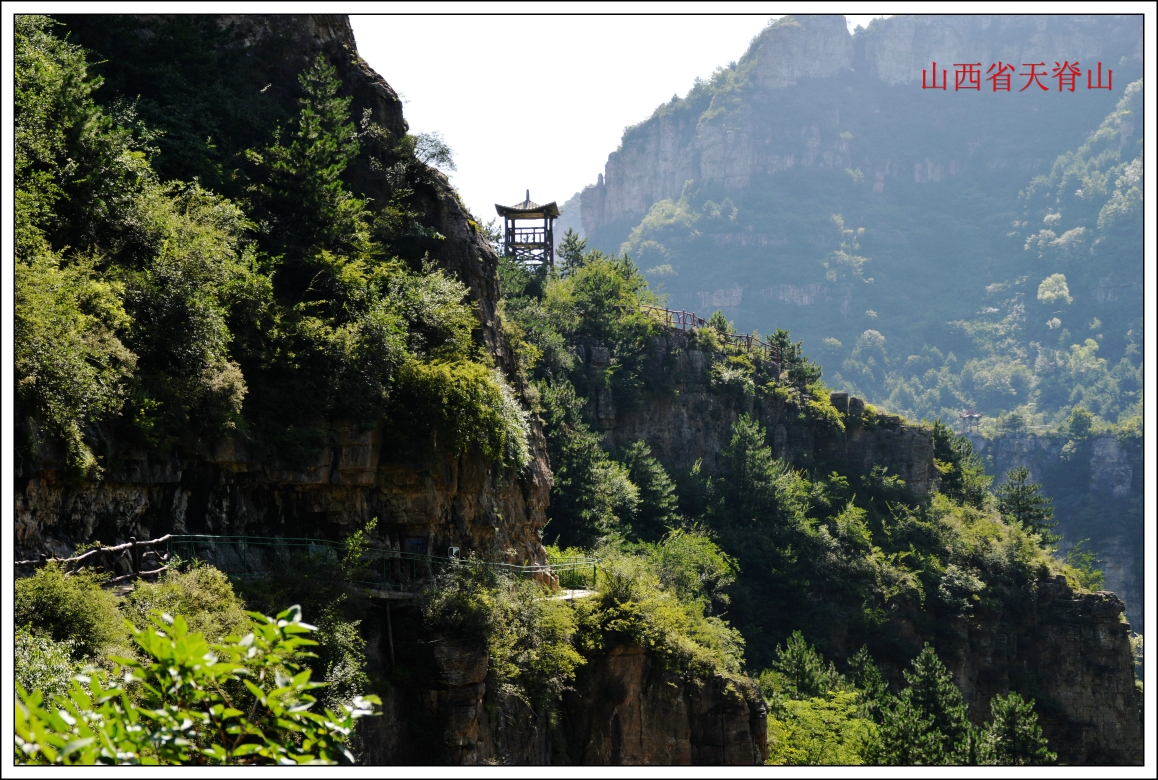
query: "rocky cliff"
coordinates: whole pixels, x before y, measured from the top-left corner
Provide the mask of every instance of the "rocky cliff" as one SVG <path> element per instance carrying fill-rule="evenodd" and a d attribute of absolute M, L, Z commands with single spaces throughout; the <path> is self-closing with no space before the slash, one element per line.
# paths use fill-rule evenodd
<path fill-rule="evenodd" d="M 543 554 L 537 531 L 544 523 L 551 478 L 540 427 L 532 422 L 530 466 L 517 475 L 473 452 L 457 454 L 432 442 L 425 460 L 403 460 L 384 448 L 379 429 L 358 430 L 339 420 L 319 421 L 321 444 L 304 462 L 290 463 L 260 441 L 239 437 L 168 452 L 153 452 L 127 446 L 103 429 L 87 432 L 104 456 L 105 474 L 102 480 L 77 483 L 64 480 L 63 452 L 40 432 L 36 420 L 22 420 L 16 467 L 16 541 L 19 557 L 46 551 L 65 553 L 80 541 L 151 537 L 170 532 L 342 536 L 376 515 L 386 537 L 424 537 L 434 552 L 451 545 L 496 557 L 539 561 Z M 336 69 L 354 119 L 371 118 L 388 136 L 384 147 L 390 149 L 408 130 L 397 93 L 360 59 L 347 16 L 238 16 L 211 17 L 222 33 L 212 45 L 229 48 L 237 80 L 267 85 L 268 94 L 291 107 L 296 103 L 298 74 L 321 52 Z M 429 257 L 468 287 L 484 349 L 517 385 L 518 377 L 497 317 L 497 258 L 479 234 L 445 177 L 432 169 L 424 186 L 415 188 L 424 225 L 443 239 L 431 242 Z M 352 165 L 350 184 L 376 202 L 389 203 L 390 184 L 369 158 Z M 165 17 L 135 17 L 140 39 L 166 34 Z"/>
<path fill-rule="evenodd" d="M 971 716 L 978 726 L 988 717 L 990 698 L 1014 689 L 1035 700 L 1044 732 L 1061 764 L 1141 764 L 1143 760 L 1142 697 L 1135 684 L 1129 640 L 1130 625 L 1124 621 L 1122 600 L 1110 592 L 1076 594 L 1061 576 L 1040 582 L 1033 603 L 1021 605 L 1020 613 L 984 616 L 974 621 L 962 619 L 953 622 L 951 629 L 935 637 L 939 652 L 951 670 L 970 707 Z M 901 626 L 900 635 L 914 632 Z"/>
<path fill-rule="evenodd" d="M 970 436 L 976 451 L 986 458 L 988 471 L 1000 482 L 1013 467 L 1024 466 L 1030 471 L 1030 479 L 1042 485 L 1043 493 L 1053 499 L 1058 533 L 1063 535 L 1062 550 L 1067 551 L 1078 541 L 1086 539 L 1099 560 L 1098 567 L 1104 571 L 1106 589 L 1115 593 L 1125 602 L 1125 614 L 1136 632 L 1144 633 L 1144 594 L 1142 449 L 1140 440 L 1103 436 L 1072 442 L 1058 436 L 1006 435 L 990 439 L 975 434 Z"/>
<path fill-rule="evenodd" d="M 502 689 L 488 672 L 486 648 L 462 645 L 451 639 L 426 646 L 396 644 L 409 663 L 426 672 L 411 684 L 393 688 L 385 698 L 383 717 L 364 721 L 360 736 L 364 764 L 549 765 L 761 765 L 767 756 L 766 707 L 751 681 L 718 677 L 696 680 L 663 671 L 651 655 L 636 645 L 617 646 L 585 665 L 555 713 L 538 712 L 518 696 Z"/>
<path fill-rule="evenodd" d="M 733 425 L 743 413 L 760 421 L 769 432 L 773 455 L 802 466 L 828 462 L 837 468 L 866 472 L 879 465 L 904 480 L 912 494 L 922 498 L 938 488 L 938 473 L 933 464 L 933 447 L 930 431 L 885 413 L 870 427 L 865 427 L 860 414 L 864 409 L 863 401 L 838 393 L 831 398 L 848 423 L 843 429 L 803 418 L 796 407 L 784 399 L 758 395 L 722 384 L 712 373 L 713 354 L 695 348 L 690 332 L 669 330 L 651 340 L 647 350 L 648 373 L 672 387 L 669 392 L 647 393 L 642 404 L 631 409 L 616 409 L 609 393 L 601 389 L 588 403 L 587 414 L 605 433 L 611 447 L 625 447 L 638 440 L 646 441 L 655 457 L 672 473 L 684 473 L 699 461 L 706 474 L 716 473 L 718 455 L 730 439 Z M 606 369 L 597 347 L 578 351 L 594 375 Z"/>
<path fill-rule="evenodd" d="M 685 182 L 716 183 L 728 189 L 744 188 L 757 179 L 795 169 L 837 169 L 860 167 L 877 194 L 900 176 L 919 184 L 993 168 L 1041 166 L 1041 152 L 1003 140 L 997 149 L 991 145 L 997 134 L 978 125 L 971 131 L 974 137 L 965 147 L 933 150 L 944 120 L 975 126 L 981 116 L 961 102 L 940 101 L 919 124 L 928 125 L 923 142 L 896 146 L 896 134 L 919 137 L 897 123 L 917 115 L 893 110 L 882 116 L 880 100 L 862 100 L 881 85 L 911 87 L 936 63 L 953 77 L 953 62 L 999 62 L 1053 62 L 1060 57 L 1092 64 L 1101 61 L 1133 72 L 1141 68 L 1142 42 L 1136 18 L 1077 16 L 900 16 L 876 20 L 870 28 L 851 36 L 842 16 L 802 16 L 781 18 L 756 39 L 736 70 L 735 87 L 716 94 L 708 105 L 695 102 L 694 95 L 660 108 L 650 119 L 627 130 L 619 149 L 609 155 L 603 175 L 583 192 L 581 208 L 584 232 L 592 236 L 605 226 L 618 225 L 623 234 L 659 200 L 679 198 Z M 850 146 L 852 125 L 893 124 L 893 143 Z M 815 111 L 796 112 L 794 93 L 813 94 Z M 1007 125 L 1009 116 L 985 117 Z"/>
<path fill-rule="evenodd" d="M 912 658 L 929 641 L 952 671 L 978 727 L 990 717 L 990 699 L 1014 690 L 1036 700 L 1044 732 L 1063 764 L 1137 764 L 1142 762 L 1142 701 L 1136 683 L 1129 629 L 1123 600 L 1113 592 L 1077 593 L 1059 576 L 1038 581 L 1031 599 L 966 617 L 939 616 L 931 605 L 921 613 L 891 615 L 885 631 L 897 657 Z M 847 473 L 883 466 L 906 481 L 912 495 L 919 500 L 940 487 L 929 429 L 882 412 L 869 428 L 863 424 L 864 401 L 834 392 L 830 399 L 847 422 L 845 431 L 798 416 L 797 407 L 780 399 L 761 399 L 713 381 L 712 354 L 695 349 L 689 332 L 670 330 L 652 340 L 648 348 L 649 372 L 664 377 L 673 391 L 646 394 L 640 407 L 616 410 L 602 391 L 588 401 L 587 416 L 602 428 L 612 446 L 622 447 L 642 438 L 671 472 L 685 471 L 697 461 L 710 474 L 739 414 L 749 414 L 767 426 L 774 454 L 801 466 L 820 465 Z M 1085 486 L 1096 495 L 1125 497 L 1133 488 L 1133 458 L 1140 454 L 1110 438 L 1092 440 L 1082 451 L 1089 459 Z M 1038 475 L 1062 460 L 1062 443 L 1031 437 L 989 442 L 974 438 L 982 455 L 995 454 L 998 473 L 1028 462 Z M 830 647 L 837 658 L 848 658 L 857 648 L 846 643 L 847 626 L 834 622 L 830 629 Z M 594 374 L 605 369 L 597 347 L 578 350 Z M 885 662 L 881 671 L 896 688 L 904 685 L 901 667 Z M 1112 565 L 1106 572 L 1130 594 L 1137 592 L 1142 582 L 1124 582 Z"/>

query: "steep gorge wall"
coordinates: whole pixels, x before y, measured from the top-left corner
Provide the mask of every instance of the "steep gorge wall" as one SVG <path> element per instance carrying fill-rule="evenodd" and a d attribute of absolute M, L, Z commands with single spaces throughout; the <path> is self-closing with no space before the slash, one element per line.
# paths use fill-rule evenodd
<path fill-rule="evenodd" d="M 900 16 L 876 20 L 872 28 L 852 37 L 841 15 L 784 18 L 761 35 L 745 57 L 754 60 L 745 86 L 716 96 L 704 111 L 678 104 L 627 130 L 620 148 L 609 155 L 603 174 L 583 191 L 581 208 L 584 231 L 588 236 L 611 224 L 627 228 L 642 218 L 655 201 L 679 198 L 686 181 L 722 184 L 727 189 L 747 187 L 754 179 L 797 168 L 836 169 L 860 167 L 878 194 L 899 176 L 920 183 L 1011 166 L 1033 171 L 1049 161 L 1036 149 L 1001 143 L 991 149 L 992 134 L 979 125 L 971 142 L 960 148 L 929 148 L 929 143 L 851 150 L 847 130 L 854 125 L 893 124 L 893 135 L 907 130 L 881 111 L 881 104 L 859 100 L 859 94 L 889 86 L 913 87 L 935 60 L 953 76 L 953 62 L 997 62 L 1053 62 L 1060 57 L 1091 64 L 1101 61 L 1118 69 L 1116 84 L 1124 73 L 1140 71 L 1142 56 L 1140 28 L 1136 17 L 1050 16 Z M 948 108 L 942 100 L 922 122 L 928 125 L 927 140 L 939 137 L 942 121 L 973 124 L 979 115 L 974 109 L 958 115 L 964 103 Z M 781 117 L 784 90 L 815 92 L 817 109 L 808 115 Z"/>
<path fill-rule="evenodd" d="M 784 400 L 755 395 L 714 383 L 711 373 L 712 355 L 693 347 L 690 332 L 669 330 L 651 340 L 647 348 L 647 370 L 651 376 L 672 386 L 671 392 L 645 392 L 642 404 L 630 409 L 616 409 L 609 393 L 601 390 L 588 404 L 587 413 L 605 433 L 612 447 L 625 447 L 640 439 L 647 443 L 655 456 L 671 473 L 686 472 L 699 460 L 705 473 L 716 473 L 718 455 L 731 439 L 733 423 L 745 413 L 766 427 L 774 456 L 801 465 L 828 463 L 866 472 L 879 465 L 905 481 L 913 495 L 922 497 L 937 489 L 940 477 L 934 466 L 931 434 L 924 428 L 902 422 L 901 418 L 885 414 L 878 425 L 867 429 L 852 418 L 844 431 L 805 418 Z M 605 370 L 595 357 L 597 350 L 582 352 L 593 374 Z"/>
<path fill-rule="evenodd" d="M 65 555 L 79 542 L 95 539 L 112 542 L 173 532 L 342 536 L 373 517 L 380 517 L 382 535 L 424 537 L 434 552 L 451 545 L 492 557 L 541 561 L 543 553 L 537 531 L 544 523 L 551 479 L 541 428 L 532 420 L 530 467 L 516 474 L 474 452 L 456 454 L 429 442 L 427 458 L 405 461 L 383 446 L 380 430 L 357 430 L 339 420 L 318 422 L 322 443 L 304 463 L 289 464 L 267 445 L 240 436 L 217 442 L 201 442 L 178 451 L 156 452 L 129 447 L 102 430 L 89 430 L 106 470 L 102 480 L 76 483 L 65 480 L 62 454 L 56 444 L 41 435 L 35 420 L 20 420 L 19 427 L 26 445 L 16 453 L 16 540 L 18 557 L 47 552 Z M 237 60 L 236 78 L 267 84 L 270 94 L 296 110 L 297 75 L 321 52 L 337 70 L 342 93 L 350 98 L 353 118 L 372 117 L 394 145 L 408 132 L 398 94 L 359 57 L 348 17 L 335 15 L 213 16 Z M 468 287 L 484 348 L 517 386 L 518 375 L 497 317 L 497 258 L 469 222 L 469 217 L 444 176 L 431 170 L 432 185 L 417 190 L 424 223 L 443 238 L 429 250 L 432 260 Z M 366 159 L 359 158 L 350 172 L 353 185 L 379 204 L 389 202 L 389 183 Z M 161 17 L 139 16 L 140 36 L 154 35 Z"/>
<path fill-rule="evenodd" d="M 1120 440 L 1113 436 L 1100 436 L 1073 444 L 1060 437 L 1025 435 L 1005 435 L 990 439 L 974 433 L 970 437 L 976 451 L 986 459 L 988 471 L 999 483 L 1011 469 L 1022 465 L 1030 471 L 1030 480 L 1041 483 L 1044 495 L 1054 499 L 1055 518 L 1058 522 L 1055 532 L 1063 535 L 1062 550 L 1069 550 L 1078 540 L 1089 539 L 1089 548 L 1096 553 L 1105 576 L 1105 589 L 1116 593 L 1125 603 L 1126 616 L 1137 633 L 1144 633 L 1144 541 L 1142 517 L 1143 481 L 1143 456 L 1140 440 Z M 1092 515 L 1083 502 L 1092 502 L 1098 509 Z"/>
<path fill-rule="evenodd" d="M 1014 690 L 1036 700 L 1044 732 L 1063 764 L 1137 764 L 1142 762 L 1142 715 L 1123 600 L 1113 592 L 1075 593 L 1061 575 L 1039 582 L 1030 601 L 966 617 L 942 617 L 926 612 L 891 616 L 886 630 L 900 657 L 916 657 L 925 642 L 931 642 L 952 672 L 969 705 L 971 716 L 978 727 L 990 717 L 990 699 Z M 774 454 L 801 466 L 821 464 L 867 471 L 878 464 L 904 479 L 918 500 L 940 487 L 929 430 L 884 414 L 884 423 L 870 429 L 851 425 L 843 432 L 800 418 L 785 401 L 760 399 L 712 383 L 710 354 L 693 349 L 687 332 L 668 330 L 648 345 L 648 370 L 668 381 L 676 392 L 645 393 L 642 405 L 631 410 L 615 409 L 608 394 L 601 392 L 589 401 L 587 413 L 616 448 L 643 439 L 669 471 L 688 470 L 698 459 L 706 473 L 716 472 L 718 454 L 728 441 L 732 424 L 742 414 L 749 414 L 766 426 Z M 1113 494 L 1131 489 L 1129 455 L 1112 439 L 1092 442 L 1091 489 Z M 1021 438 L 1019 445 L 994 441 L 987 446 L 1006 454 L 996 458 L 1002 471 L 1024 462 L 1034 443 Z M 843 641 L 846 626 L 831 626 L 832 646 L 845 659 L 857 650 Z M 897 688 L 904 685 L 902 669 L 883 662 L 882 673 Z M 1061 443 L 1037 450 L 1058 459 Z M 593 373 L 602 370 L 601 365 L 587 361 Z M 849 401 L 833 394 L 837 406 Z M 589 348 L 580 357 L 599 353 Z M 978 448 L 986 455 L 985 441 Z"/>

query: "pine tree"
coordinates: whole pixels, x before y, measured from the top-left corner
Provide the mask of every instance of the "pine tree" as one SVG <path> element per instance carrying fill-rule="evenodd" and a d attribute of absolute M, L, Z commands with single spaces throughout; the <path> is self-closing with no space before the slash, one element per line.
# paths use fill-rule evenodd
<path fill-rule="evenodd" d="M 627 467 L 631 481 L 639 488 L 639 505 L 633 526 L 637 537 L 646 541 L 657 541 L 679 520 L 678 501 L 674 484 L 665 469 L 651 454 L 650 448 L 641 439 L 626 449 L 622 461 Z"/>
<path fill-rule="evenodd" d="M 1048 749 L 1048 743 L 1037 721 L 1037 716 L 1033 709 L 1033 700 L 1026 702 L 1017 692 L 1012 692 L 1006 697 L 995 696 L 991 701 L 992 721 L 986 724 L 978 740 L 978 763 L 988 765 L 1039 765 L 1050 764 L 1056 761 L 1057 755 Z"/>
<path fill-rule="evenodd" d="M 350 98 L 341 96 L 335 70 L 321 55 L 299 76 L 302 93 L 296 127 L 288 135 L 282 127 L 275 132 L 274 143 L 258 154 L 250 152 L 250 158 L 259 164 L 268 179 L 259 189 L 269 224 L 268 234 L 274 250 L 285 254 L 290 262 L 306 258 L 323 249 L 343 255 L 356 255 L 370 250 L 366 201 L 351 194 L 342 179 L 345 170 L 358 153 L 360 146 L 355 126 L 349 112 Z"/>
<path fill-rule="evenodd" d="M 936 750 L 942 760 L 932 760 L 922 763 L 959 763 L 964 757 L 969 728 L 964 700 L 948 669 L 940 660 L 928 643 L 913 662 L 912 669 L 904 673 L 909 686 L 901 695 L 911 701 L 915 709 L 924 716 L 931 718 L 931 728 L 941 734 Z"/>
<path fill-rule="evenodd" d="M 572 229 L 568 227 L 558 247 L 557 254 L 561 273 L 565 276 L 572 272 L 584 264 L 584 256 L 586 251 L 587 241 L 583 239 Z"/>
<path fill-rule="evenodd" d="M 921 713 L 914 705 L 911 698 L 903 696 L 887 698 L 880 711 L 881 725 L 879 743 L 867 758 L 872 763 L 884 765 L 924 765 L 945 763 L 939 759 L 940 736 L 932 726 L 932 718 Z"/>
<path fill-rule="evenodd" d="M 866 646 L 862 646 L 848 661 L 850 682 L 861 692 L 861 697 L 866 714 L 876 722 L 880 721 L 883 708 L 889 699 L 888 688 L 878 668 L 870 655 Z"/>
<path fill-rule="evenodd" d="M 822 656 L 805 641 L 800 631 L 794 631 L 783 649 L 778 644 L 772 668 L 783 676 L 786 688 L 791 698 L 802 699 L 822 696 L 830 690 L 840 687 L 844 680 L 831 663 L 826 669 Z"/>
<path fill-rule="evenodd" d="M 1060 539 L 1049 531 L 1057 524 L 1053 517 L 1052 499 L 1042 495 L 1040 484 L 1029 482 L 1029 470 L 1022 465 L 1011 470 L 1007 475 L 1005 483 L 998 487 L 996 491 L 1000 511 L 1004 516 L 1020 525 L 1027 531 L 1041 534 L 1042 544 L 1054 544 Z"/>
<path fill-rule="evenodd" d="M 873 757 L 879 764 L 943 765 L 969 763 L 971 756 L 972 728 L 968 722 L 963 698 L 950 673 L 927 643 L 905 675 L 909 686 L 887 706 L 882 708 L 881 740 L 880 751 Z"/>

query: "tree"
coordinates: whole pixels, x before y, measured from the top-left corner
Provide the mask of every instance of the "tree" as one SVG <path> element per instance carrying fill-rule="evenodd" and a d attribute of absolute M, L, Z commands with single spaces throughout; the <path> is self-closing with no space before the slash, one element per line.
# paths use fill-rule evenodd
<path fill-rule="evenodd" d="M 950 673 L 927 643 L 904 675 L 909 686 L 885 709 L 881 731 L 881 747 L 878 757 L 879 763 L 929 765 L 962 764 L 969 761 L 972 734 L 963 698 Z"/>
<path fill-rule="evenodd" d="M 769 343 L 778 346 L 781 351 L 781 367 L 782 373 L 786 378 L 788 384 L 803 389 L 820 380 L 822 373 L 822 367 L 804 355 L 802 341 L 792 342 L 789 331 L 782 329 L 777 329 L 769 339 Z"/>
<path fill-rule="evenodd" d="M 1003 516 L 1022 526 L 1027 531 L 1040 534 L 1043 545 L 1056 543 L 1059 538 L 1049 531 L 1057 524 L 1053 519 L 1052 499 L 1042 495 L 1040 484 L 1029 482 L 1030 473 L 1026 467 L 1018 466 L 1010 471 L 1007 475 L 1005 483 L 998 487 L 996 492 L 999 508 Z"/>
<path fill-rule="evenodd" d="M 1037 721 L 1037 716 L 1033 709 L 1033 700 L 1026 702 L 1017 692 L 1012 692 L 1006 697 L 996 696 L 991 701 L 992 721 L 986 724 L 978 741 L 978 763 L 986 765 L 1037 765 L 1052 764 L 1058 756 L 1048 749 L 1048 743 Z"/>
<path fill-rule="evenodd" d="M 120 658 L 125 682 L 139 684 L 139 700 L 130 697 L 118 682 L 108 683 L 102 670 L 75 677 L 69 695 L 54 695 L 48 703 L 41 692 L 18 688 L 15 718 L 15 760 L 19 763 L 54 764 L 335 764 L 340 757 L 355 762 L 345 744 L 358 718 L 372 714 L 372 704 L 381 704 L 377 696 L 355 696 L 352 705 L 320 713 L 310 711 L 316 699 L 308 692 L 326 684 L 310 682 L 310 669 L 302 670 L 296 660 L 313 655 L 302 649 L 316 643 L 304 637 L 315 628 L 302 622 L 296 605 L 272 618 L 253 612 L 251 632 L 243 637 L 231 636 L 224 643 L 210 646 L 200 632 L 189 633 L 184 617 L 156 614 L 146 629 L 133 629 L 133 639 L 147 657 L 144 661 Z"/>
<path fill-rule="evenodd" d="M 657 541 L 679 520 L 678 501 L 674 484 L 663 466 L 653 457 L 647 444 L 641 440 L 629 446 L 623 454 L 622 461 L 627 468 L 630 479 L 639 489 L 639 503 L 633 528 L 637 538 L 647 541 Z"/>
<path fill-rule="evenodd" d="M 311 65 L 298 76 L 302 92 L 296 126 L 289 135 L 281 126 L 275 131 L 273 143 L 259 153 L 251 150 L 247 155 L 265 173 L 266 181 L 258 188 L 268 225 L 267 232 L 271 249 L 286 256 L 292 291 L 300 294 L 309 284 L 317 269 L 294 267 L 322 249 L 350 255 L 365 253 L 373 249 L 368 226 L 367 202 L 348 191 L 342 177 L 351 160 L 358 154 L 360 146 L 355 126 L 349 112 L 351 98 L 339 96 L 335 69 L 326 62 L 324 55 L 319 55 Z"/>
<path fill-rule="evenodd" d="M 967 437 L 954 433 L 942 420 L 935 420 L 932 430 L 935 463 L 941 475 L 941 492 L 952 498 L 980 509 L 984 507 L 992 477 L 985 475 L 984 463 L 974 450 L 972 443 Z"/>
<path fill-rule="evenodd" d="M 564 276 L 583 265 L 586 251 L 587 241 L 580 238 L 577 232 L 568 227 L 558 247 L 557 253 L 559 260 L 560 271 Z"/>
<path fill-rule="evenodd" d="M 844 681 L 831 662 L 825 667 L 823 659 L 815 649 L 805 641 L 800 631 L 794 631 L 783 649 L 777 644 L 776 657 L 771 667 L 781 674 L 790 697 L 794 699 L 821 697 L 830 691 L 839 688 Z"/>
<path fill-rule="evenodd" d="M 932 647 L 927 643 L 912 664 L 912 669 L 904 673 L 909 686 L 902 694 L 922 716 L 930 718 L 930 727 L 941 735 L 939 740 L 934 739 L 934 755 L 944 759 L 925 763 L 958 763 L 966 748 L 969 729 L 963 698 L 948 669 L 940 660 Z"/>
<path fill-rule="evenodd" d="M 731 439 L 720 455 L 720 477 L 717 482 L 719 497 L 723 499 L 721 508 L 717 503 L 716 512 L 723 511 L 725 522 L 731 524 L 749 524 L 759 519 L 773 517 L 781 519 L 794 518 L 806 509 L 807 499 L 802 481 L 786 462 L 773 457 L 771 448 L 764 444 L 766 432 L 760 423 L 745 414 L 741 416 L 733 426 Z"/>
<path fill-rule="evenodd" d="M 886 765 L 919 765 L 940 764 L 938 739 L 932 728 L 932 718 L 919 712 L 909 697 L 891 697 L 881 714 L 880 742 L 871 755 L 874 763 Z"/>
<path fill-rule="evenodd" d="M 1069 433 L 1071 438 L 1075 440 L 1081 440 L 1087 438 L 1091 431 L 1093 424 L 1093 414 L 1089 411 L 1081 407 L 1075 407 L 1071 412 L 1068 422 Z"/>
<path fill-rule="evenodd" d="M 850 682 L 861 692 L 862 705 L 867 714 L 875 720 L 880 720 L 882 709 L 889 697 L 887 685 L 874 661 L 868 652 L 867 646 L 862 646 L 848 661 Z"/>

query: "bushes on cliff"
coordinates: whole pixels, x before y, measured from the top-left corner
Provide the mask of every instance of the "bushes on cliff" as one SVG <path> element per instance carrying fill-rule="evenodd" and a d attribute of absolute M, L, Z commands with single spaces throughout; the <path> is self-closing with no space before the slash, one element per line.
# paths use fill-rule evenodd
<path fill-rule="evenodd" d="M 558 705 L 560 695 L 584 660 L 573 643 L 577 625 L 575 613 L 566 602 L 545 599 L 541 586 L 531 581 L 514 579 L 469 559 L 439 576 L 434 586 L 422 593 L 420 604 L 422 633 L 435 640 L 484 645 L 489 654 L 489 671 L 500 686 L 523 697 L 537 708 L 552 709 Z"/>
<path fill-rule="evenodd" d="M 132 438 L 149 447 L 173 448 L 236 433 L 268 440 L 290 462 L 310 459 L 323 418 L 337 416 L 368 426 L 389 417 L 401 439 L 414 439 L 438 427 L 443 444 L 460 450 L 473 445 L 515 467 L 527 463 L 526 425 L 506 382 L 491 372 L 473 335 L 478 323 L 461 284 L 436 270 L 408 236 L 418 229 L 431 249 L 438 239 L 414 220 L 409 182 L 422 169 L 412 144 L 388 150 L 396 197 L 374 205 L 347 185 L 351 162 L 387 137 L 367 120 L 357 129 L 332 67 L 319 57 L 300 74 L 298 107 L 293 117 L 270 109 L 247 113 L 254 100 L 222 85 L 235 75 L 218 69 L 220 52 L 193 54 L 187 35 L 214 37 L 212 29 L 141 20 L 176 48 L 154 54 L 179 72 L 195 55 L 214 88 L 139 62 L 110 65 L 118 79 L 130 73 L 144 81 L 146 114 L 176 133 L 163 141 L 169 170 L 180 170 L 228 188 L 230 201 L 197 182 L 162 181 L 155 171 L 158 137 L 124 100 L 97 104 L 101 79 L 91 74 L 85 53 L 47 16 L 21 16 L 16 23 L 16 378 L 19 409 L 61 440 L 73 475 L 96 474 L 101 468 L 90 442 L 96 422 L 107 435 Z M 229 107 L 203 108 L 195 124 L 219 109 L 239 122 L 216 128 L 222 139 L 191 135 L 162 110 L 167 99 L 188 110 L 189 91 L 216 88 Z M 78 18 L 89 35 L 119 54 L 140 48 L 136 29 Z M 453 403 L 453 415 L 416 420 L 406 402 L 428 391 Z M 215 142 L 235 145 L 243 138 L 249 144 L 224 157 Z M 176 95 L 156 82 L 171 75 L 181 87 Z M 395 402 L 400 383 L 415 392 Z"/>
<path fill-rule="evenodd" d="M 689 541 L 684 534 L 675 533 L 658 546 L 644 544 L 636 554 L 607 546 L 600 549 L 599 593 L 576 603 L 580 629 L 577 639 L 580 649 L 587 654 L 604 652 L 616 643 L 631 642 L 655 653 L 669 670 L 698 676 L 740 673 L 745 639 L 722 618 L 707 614 L 710 600 L 706 591 L 714 580 L 731 576 L 732 565 L 706 536 L 690 541 L 707 555 L 689 555 L 686 551 Z"/>
<path fill-rule="evenodd" d="M 94 658 L 125 643 L 125 635 L 116 597 L 101 588 L 101 578 L 88 573 L 67 576 L 57 564 L 50 564 L 39 568 L 32 576 L 15 580 L 13 611 L 13 625 L 30 628 L 32 632 L 62 643 L 71 642 L 73 660 Z"/>

